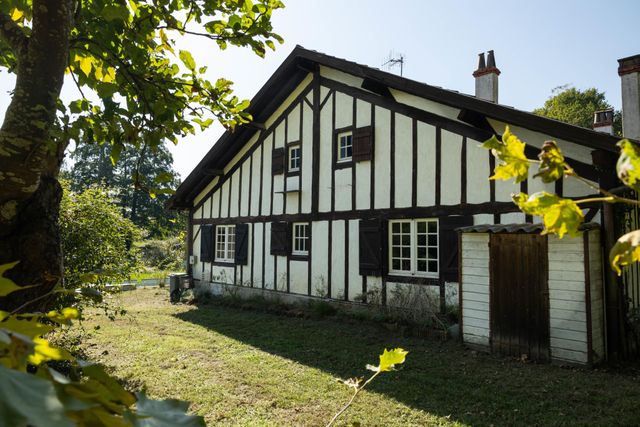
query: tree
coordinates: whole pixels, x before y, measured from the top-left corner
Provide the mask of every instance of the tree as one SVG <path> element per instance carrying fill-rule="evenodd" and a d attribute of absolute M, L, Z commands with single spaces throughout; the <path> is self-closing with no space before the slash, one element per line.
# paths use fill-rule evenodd
<path fill-rule="evenodd" d="M 112 189 L 115 202 L 121 207 L 123 216 L 130 219 L 138 226 L 148 231 L 151 237 L 162 237 L 177 232 L 183 224 L 177 211 L 166 212 L 164 206 L 169 197 L 169 190 L 180 185 L 173 169 L 173 157 L 164 143 L 154 147 L 145 147 L 141 150 L 137 150 L 133 147 L 126 147 L 122 152 L 118 161 L 115 165 L 111 162 L 112 146 L 108 144 L 82 144 L 69 154 L 74 164 L 64 171 L 64 175 L 70 182 L 71 191 L 81 191 L 90 188 L 99 182 Z"/>
<path fill-rule="evenodd" d="M 551 118 L 582 127 L 591 129 L 593 126 L 593 115 L 595 111 L 613 108 L 606 100 L 605 94 L 594 88 L 590 88 L 582 91 L 566 85 L 555 88 L 552 92 L 552 96 L 546 100 L 543 107 L 533 110 L 533 113 L 539 115 Z M 622 117 L 620 111 L 614 111 L 614 118 L 613 129 L 615 135 L 622 135 Z"/>
<path fill-rule="evenodd" d="M 279 0 L 220 0 L 215 2 L 203 0 L 81 0 L 6 0 L 0 3 L 0 66 L 17 75 L 15 87 L 0 130 L 0 264 L 21 261 L 8 274 L 16 282 L 30 287 L 0 300 L 0 308 L 10 309 L 44 294 L 54 287 L 62 275 L 60 237 L 57 223 L 62 190 L 57 179 L 66 148 L 72 142 L 79 144 L 94 142 L 112 145 L 111 158 L 115 162 L 125 147 L 156 147 L 167 140 L 175 143 L 182 136 L 207 127 L 216 119 L 230 129 L 251 119 L 245 111 L 249 103 L 232 95 L 231 82 L 223 78 L 211 83 L 204 76 L 207 67 L 198 67 L 190 51 L 176 49 L 175 37 L 185 36 L 206 38 L 223 49 L 230 45 L 249 47 L 260 56 L 282 39 L 273 31 L 270 19 L 273 11 L 284 6 Z M 77 86 L 80 98 L 65 104 L 59 99 L 66 74 L 70 77 L 65 80 Z"/>

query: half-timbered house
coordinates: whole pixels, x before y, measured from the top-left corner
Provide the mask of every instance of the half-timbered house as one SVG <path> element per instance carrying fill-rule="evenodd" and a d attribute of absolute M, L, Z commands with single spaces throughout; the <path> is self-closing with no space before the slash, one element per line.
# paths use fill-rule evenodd
<path fill-rule="evenodd" d="M 617 138 L 609 134 L 580 128 L 498 104 L 498 71 L 491 51 L 486 62 L 482 54 L 475 76 L 475 97 L 425 84 L 297 46 L 251 101 L 252 123 L 222 136 L 170 199 L 170 207 L 189 211 L 188 234 L 189 271 L 196 285 L 213 289 L 221 285 L 344 301 L 392 304 L 397 294 L 426 290 L 442 302 L 457 302 L 459 250 L 456 228 L 484 224 L 533 223 L 534 219 L 523 215 L 511 201 L 511 193 L 522 191 L 529 193 L 544 190 L 569 197 L 591 196 L 595 190 L 577 180 L 565 179 L 549 185 L 531 178 L 521 183 L 488 180 L 496 161 L 480 144 L 494 134 L 501 135 L 507 124 L 528 146 L 530 156 L 535 156 L 545 140 L 556 139 L 575 171 L 595 184 L 613 187 L 611 161 L 615 158 Z M 587 221 L 604 223 L 603 208 L 595 205 L 586 211 Z"/>

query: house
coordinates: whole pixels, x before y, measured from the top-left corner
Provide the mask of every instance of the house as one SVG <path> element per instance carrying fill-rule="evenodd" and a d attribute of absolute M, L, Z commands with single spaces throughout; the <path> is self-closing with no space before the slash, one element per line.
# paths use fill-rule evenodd
<path fill-rule="evenodd" d="M 528 156 L 535 156 L 545 140 L 555 139 L 576 171 L 593 183 L 608 188 L 619 186 L 615 177 L 616 137 L 534 115 L 498 103 L 499 72 L 492 52 L 479 58 L 474 96 L 443 89 L 297 46 L 252 100 L 249 110 L 255 121 L 222 136 L 177 190 L 168 207 L 189 211 L 188 237 L 189 271 L 197 286 L 215 290 L 223 286 L 235 286 L 244 291 L 329 299 L 355 303 L 413 304 L 422 297 L 432 297 L 439 305 L 458 302 L 459 264 L 459 237 L 456 229 L 470 226 L 533 223 L 512 204 L 510 193 L 547 190 L 570 198 L 593 195 L 593 188 L 572 178 L 547 185 L 531 178 L 519 184 L 488 180 L 496 161 L 480 144 L 493 135 L 503 133 L 506 124 L 529 145 Z M 639 56 L 621 60 L 625 111 L 638 111 Z M 603 223 L 602 236 L 610 236 L 613 231 L 608 208 L 593 204 L 586 212 L 587 222 Z M 640 113 L 624 118 L 626 129 L 637 129 Z M 609 114 L 597 114 L 599 128 L 606 131 Z M 614 280 L 603 265 L 605 283 Z M 602 238 L 605 249 L 612 241 Z M 624 86 L 627 76 L 636 79 Z M 626 136 L 639 138 L 640 131 Z"/>

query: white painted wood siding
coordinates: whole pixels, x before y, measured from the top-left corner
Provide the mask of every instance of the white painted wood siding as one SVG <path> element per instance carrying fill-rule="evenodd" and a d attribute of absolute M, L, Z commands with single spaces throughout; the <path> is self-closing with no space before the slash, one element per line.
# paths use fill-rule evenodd
<path fill-rule="evenodd" d="M 549 293 L 550 337 L 550 350 L 552 360 L 586 364 L 588 360 L 588 350 L 585 283 L 584 254 L 584 244 L 582 236 L 576 238 L 566 237 L 560 239 L 550 235 L 548 239 Z"/>
<path fill-rule="evenodd" d="M 490 344 L 489 339 L 490 335 L 489 290 L 490 273 L 489 268 L 489 233 L 462 233 L 461 269 L 462 285 L 462 334 L 464 342 L 471 344 L 488 348 Z"/>

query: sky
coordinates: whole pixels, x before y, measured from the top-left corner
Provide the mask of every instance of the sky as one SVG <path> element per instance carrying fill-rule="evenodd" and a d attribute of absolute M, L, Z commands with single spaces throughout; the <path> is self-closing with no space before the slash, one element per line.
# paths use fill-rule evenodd
<path fill-rule="evenodd" d="M 498 68 L 502 71 L 499 80 L 499 103 L 529 111 L 542 105 L 556 86 L 570 85 L 580 89 L 594 87 L 605 92 L 608 101 L 617 109 L 621 108 L 620 81 L 617 71 L 617 59 L 640 53 L 640 1 L 540 0 L 533 1 L 465 0 L 283 0 L 287 8 L 275 12 L 272 20 L 275 30 L 286 41 L 263 59 L 246 49 L 230 48 L 221 52 L 214 44 L 194 38 L 181 40 L 180 44 L 193 52 L 198 65 L 208 65 L 210 79 L 224 77 L 233 81 L 236 95 L 250 100 L 296 45 L 371 66 L 380 68 L 392 51 L 405 55 L 404 76 L 422 82 L 470 94 L 474 92 L 473 72 L 477 66 L 478 53 L 494 49 Z M 214 126 L 206 132 L 187 138 L 171 148 L 174 158 L 174 167 L 184 180 L 224 131 L 220 126 Z M 0 120 L 8 102 L 13 79 L 4 72 L 0 72 Z M 75 98 L 70 85 L 66 85 L 62 96 Z"/>

